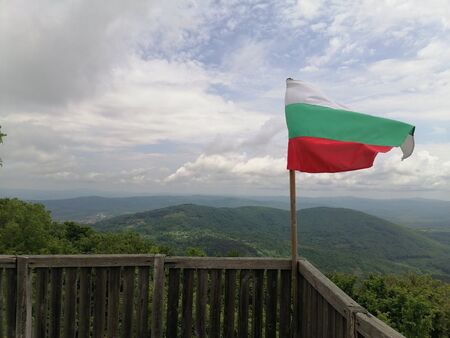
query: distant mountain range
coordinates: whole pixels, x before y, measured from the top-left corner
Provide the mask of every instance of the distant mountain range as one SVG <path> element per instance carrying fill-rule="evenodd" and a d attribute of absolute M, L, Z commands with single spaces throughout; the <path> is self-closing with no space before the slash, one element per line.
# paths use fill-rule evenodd
<path fill-rule="evenodd" d="M 191 196 L 165 196 L 125 197 L 111 198 L 94 196 L 65 199 L 35 201 L 43 204 L 52 212 L 52 216 L 57 220 L 72 220 L 85 223 L 93 223 L 102 219 L 120 215 L 134 213 L 187 203 L 216 207 L 264 206 L 282 209 L 289 209 L 289 197 L 238 197 L 193 195 Z M 422 199 L 371 199 L 347 197 L 319 198 L 299 197 L 298 202 L 298 209 L 326 206 L 324 207 L 348 208 L 357 210 L 386 219 L 392 222 L 413 227 L 450 230 L 450 201 Z"/>
<path fill-rule="evenodd" d="M 450 279 L 450 250 L 448 246 L 424 235 L 422 232 L 398 225 L 374 216 L 358 211 L 340 208 L 317 207 L 302 210 L 298 213 L 300 254 L 310 260 L 325 272 L 342 271 L 362 274 L 370 272 L 395 273 L 414 270 L 424 273 L 430 273 L 442 279 Z M 281 256 L 288 257 L 290 253 L 290 236 L 289 211 L 266 207 L 255 207 L 220 208 L 186 204 L 111 218 L 92 224 L 96 229 L 105 231 L 132 230 L 154 239 L 157 244 L 167 245 L 180 253 L 191 247 L 196 247 L 205 251 L 208 255 L 219 256 L 231 254 L 238 254 L 246 256 Z"/>

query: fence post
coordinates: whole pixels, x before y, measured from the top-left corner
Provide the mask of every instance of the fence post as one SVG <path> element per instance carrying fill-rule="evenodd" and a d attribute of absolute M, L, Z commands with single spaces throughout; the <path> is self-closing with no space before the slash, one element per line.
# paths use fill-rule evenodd
<path fill-rule="evenodd" d="M 32 293 L 32 280 L 28 263 L 28 257 L 24 256 L 17 256 L 16 260 L 17 286 L 16 320 L 16 338 L 31 338 L 32 332 L 32 301 L 31 297 Z"/>
<path fill-rule="evenodd" d="M 164 284 L 164 255 L 156 255 L 154 261 L 154 286 L 153 301 L 152 322 L 151 333 L 153 338 L 162 338 L 163 334 L 162 326 L 163 316 L 163 306 Z"/>

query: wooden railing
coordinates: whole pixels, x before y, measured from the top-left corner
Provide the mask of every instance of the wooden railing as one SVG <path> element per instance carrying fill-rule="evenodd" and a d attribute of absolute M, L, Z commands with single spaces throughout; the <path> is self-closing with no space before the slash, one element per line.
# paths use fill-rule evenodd
<path fill-rule="evenodd" d="M 304 259 L 299 259 L 295 279 L 291 279 L 291 261 L 286 259 L 260 258 L 207 258 L 167 257 L 159 255 L 77 255 L 73 256 L 0 256 L 0 337 L 126 337 L 291 337 L 295 329 L 296 337 L 313 338 L 345 338 L 404 337 L 368 313 Z M 298 299 L 292 301 L 292 286 L 298 286 Z"/>

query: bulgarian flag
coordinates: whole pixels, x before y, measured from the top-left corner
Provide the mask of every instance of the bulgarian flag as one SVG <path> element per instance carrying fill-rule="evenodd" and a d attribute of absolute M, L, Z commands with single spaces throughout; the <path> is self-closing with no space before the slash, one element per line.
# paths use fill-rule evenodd
<path fill-rule="evenodd" d="M 400 147 L 403 153 L 403 160 L 412 154 L 414 147 L 414 133 L 415 127 L 409 124 L 389 119 L 354 112 L 343 106 L 331 101 L 317 89 L 309 84 L 302 81 L 287 79 L 287 87 L 285 99 L 285 112 L 289 135 L 287 169 L 311 173 L 329 173 L 356 170 L 372 167 L 374 160 L 378 153 L 386 153 L 394 147 Z"/>

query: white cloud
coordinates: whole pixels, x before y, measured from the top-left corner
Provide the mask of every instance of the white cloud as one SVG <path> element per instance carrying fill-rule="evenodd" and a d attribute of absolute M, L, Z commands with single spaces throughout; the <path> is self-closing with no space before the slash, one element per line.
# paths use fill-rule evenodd
<path fill-rule="evenodd" d="M 319 85 L 332 97 L 356 110 L 413 121 L 420 137 L 425 123 L 435 130 L 427 135 L 427 146 L 418 145 L 415 161 L 398 162 L 397 156 L 381 157 L 373 170 L 339 175 L 319 175 L 301 176 L 302 187 L 310 192 L 348 191 L 373 189 L 403 191 L 414 189 L 422 193 L 429 186 L 441 197 L 448 193 L 448 143 L 438 146 L 429 144 L 441 140 L 447 129 L 450 83 L 449 53 L 450 3 L 444 0 L 416 1 L 315 1 L 305 0 L 259 4 L 234 2 L 218 3 L 206 0 L 192 1 L 138 1 L 128 4 L 118 1 L 19 2 L 0 2 L 0 124 L 8 136 L 0 149 L 4 165 L 0 172 L 0 186 L 50 188 L 89 187 L 178 192 L 178 184 L 187 187 L 185 191 L 218 193 L 235 189 L 259 191 L 258 186 L 279 193 L 287 193 L 285 168 L 286 134 L 282 103 L 284 79 L 301 68 L 301 75 Z"/>

